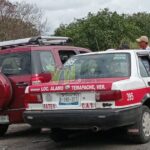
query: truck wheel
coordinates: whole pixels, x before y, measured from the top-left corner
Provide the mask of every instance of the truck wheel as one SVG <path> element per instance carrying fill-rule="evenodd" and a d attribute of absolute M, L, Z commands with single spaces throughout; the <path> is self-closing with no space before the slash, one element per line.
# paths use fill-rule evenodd
<path fill-rule="evenodd" d="M 134 142 L 142 144 L 148 142 L 150 139 L 150 109 L 146 106 L 142 106 L 142 110 L 141 114 L 138 119 L 136 124 L 132 126 L 132 127 L 128 129 L 128 131 L 130 130 L 132 131 L 133 129 L 133 132 L 129 133 L 130 135 L 130 139 Z"/>
<path fill-rule="evenodd" d="M 0 125 L 0 136 L 2 136 L 6 133 L 9 126 L 10 125 L 5 125 L 7 124 L 3 125 Z"/>
<path fill-rule="evenodd" d="M 53 141 L 57 142 L 61 142 L 67 140 L 68 139 L 68 135 L 67 131 L 62 129 L 56 128 L 52 128 L 51 130 L 50 137 Z"/>

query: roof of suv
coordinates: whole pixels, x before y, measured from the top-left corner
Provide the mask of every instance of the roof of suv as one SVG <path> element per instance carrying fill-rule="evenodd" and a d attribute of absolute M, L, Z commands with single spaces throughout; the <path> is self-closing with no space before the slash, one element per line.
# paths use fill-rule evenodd
<path fill-rule="evenodd" d="M 13 52 L 33 50 L 49 50 L 49 48 L 53 49 L 70 50 L 77 50 L 88 51 L 88 49 L 84 48 L 83 48 L 72 46 L 69 45 L 72 43 L 72 39 L 70 37 L 52 36 L 38 36 L 36 37 L 32 37 L 28 38 L 20 39 L 5 41 L 0 42 L 0 49 L 1 51 L 0 51 L 1 55 L 3 53 Z M 89 51 L 90 53 L 90 50 Z"/>
<path fill-rule="evenodd" d="M 86 51 L 89 49 L 79 47 L 71 46 L 62 45 L 62 46 L 55 45 L 54 47 L 54 45 L 48 46 L 43 46 L 39 45 L 41 46 L 37 45 L 29 45 L 25 46 L 20 46 L 13 48 L 9 48 L 4 50 L 0 50 L 0 54 L 8 53 L 9 51 L 9 53 L 12 52 L 27 51 L 34 50 L 32 51 L 37 50 L 48 50 L 52 49 L 55 50 L 57 49 L 62 50 L 60 49 L 65 50 L 69 50 L 73 49 Z M 90 50 L 89 51 L 90 53 Z"/>

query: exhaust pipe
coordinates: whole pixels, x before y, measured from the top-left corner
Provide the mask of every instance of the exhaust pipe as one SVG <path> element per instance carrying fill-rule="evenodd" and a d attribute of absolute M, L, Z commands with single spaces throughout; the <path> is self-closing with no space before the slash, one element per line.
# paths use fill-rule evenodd
<path fill-rule="evenodd" d="M 96 126 L 94 126 L 93 128 L 92 126 L 92 131 L 95 132 L 101 131 L 100 130 L 100 128 Z"/>

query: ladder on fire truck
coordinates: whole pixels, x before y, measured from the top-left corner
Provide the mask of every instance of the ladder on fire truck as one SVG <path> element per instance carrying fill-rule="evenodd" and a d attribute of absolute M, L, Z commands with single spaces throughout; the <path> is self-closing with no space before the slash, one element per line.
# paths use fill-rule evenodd
<path fill-rule="evenodd" d="M 13 47 L 15 47 L 29 45 L 65 45 L 73 41 L 72 40 L 72 39 L 68 37 L 50 36 L 38 36 L 36 37 L 32 37 L 28 38 L 20 39 L 5 41 L 0 42 L 0 48 L 1 50 Z"/>

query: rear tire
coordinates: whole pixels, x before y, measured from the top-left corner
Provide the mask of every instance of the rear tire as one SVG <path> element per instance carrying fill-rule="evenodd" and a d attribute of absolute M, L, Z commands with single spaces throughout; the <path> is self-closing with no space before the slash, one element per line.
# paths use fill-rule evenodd
<path fill-rule="evenodd" d="M 60 142 L 68 140 L 68 132 L 65 130 L 57 128 L 52 128 L 51 130 L 50 137 L 52 140 L 56 142 Z"/>
<path fill-rule="evenodd" d="M 130 128 L 127 130 L 132 130 L 136 132 L 133 132 L 129 133 L 130 139 L 131 140 L 136 143 L 138 143 L 142 144 L 147 143 L 150 139 L 150 109 L 146 106 L 142 106 L 142 110 L 141 114 L 138 119 L 136 123 L 137 124 L 132 125 L 134 126 L 128 127 Z"/>
<path fill-rule="evenodd" d="M 5 133 L 6 133 L 9 126 L 10 125 L 0 125 L 0 137 L 5 135 Z"/>

